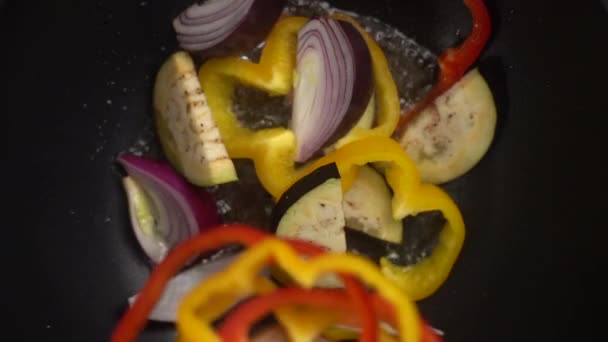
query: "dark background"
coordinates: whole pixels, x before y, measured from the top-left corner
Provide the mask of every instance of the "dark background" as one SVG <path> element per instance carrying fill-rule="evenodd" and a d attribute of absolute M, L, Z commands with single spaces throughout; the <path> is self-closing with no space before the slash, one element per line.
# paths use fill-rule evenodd
<path fill-rule="evenodd" d="M 5 272 L 2 278 L 4 319 L 3 340 L 24 341 L 106 341 L 128 298 L 143 284 L 149 269 L 131 234 L 118 170 L 113 162 L 117 153 L 133 147 L 145 151 L 145 144 L 153 140 L 151 118 L 151 90 L 156 70 L 176 46 L 169 22 L 175 4 L 171 1 L 85 1 L 81 0 L 23 1 L 0 0 L 0 95 L 2 126 L 4 195 L 1 255 Z M 603 211 L 607 206 L 602 196 L 605 150 L 608 13 L 600 0 L 568 2 L 564 1 L 487 0 L 494 23 L 494 34 L 479 63 L 493 90 L 499 113 L 497 136 L 489 153 L 469 174 L 445 186 L 459 204 L 469 229 L 463 252 L 446 284 L 432 297 L 419 303 L 422 311 L 431 323 L 446 332 L 447 341 L 577 341 L 603 331 L 593 304 L 604 295 L 593 286 L 604 268 Z M 378 16 L 437 52 L 468 34 L 469 15 L 459 0 L 355 1 L 334 1 L 340 7 Z M 144 341 L 168 341 L 169 329 L 156 326 L 146 332 Z"/>

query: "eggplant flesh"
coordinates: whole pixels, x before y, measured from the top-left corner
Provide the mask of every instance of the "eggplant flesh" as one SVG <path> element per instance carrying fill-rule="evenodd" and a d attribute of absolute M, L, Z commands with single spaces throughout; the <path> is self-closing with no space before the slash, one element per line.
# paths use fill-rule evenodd
<path fill-rule="evenodd" d="M 497 120 L 497 113 L 492 92 L 486 81 L 477 69 L 473 69 L 414 118 L 397 139 L 415 163 L 424 182 L 439 184 L 445 183 L 463 175 L 473 168 L 483 157 L 489 149 L 494 139 Z"/>
<path fill-rule="evenodd" d="M 402 221 L 393 218 L 392 207 L 392 197 L 390 189 L 383 176 L 370 166 L 362 166 L 359 170 L 357 177 L 351 187 L 344 195 L 343 209 L 347 227 L 358 230 L 380 239 L 392 242 L 399 243 L 402 239 Z"/>
<path fill-rule="evenodd" d="M 192 59 L 187 53 L 181 51 L 173 54 L 164 62 L 156 77 L 154 88 L 154 108 L 157 131 L 161 145 L 167 158 L 176 169 L 182 173 L 189 182 L 199 186 L 209 186 L 232 182 L 238 179 L 234 165 L 228 154 L 217 125 L 213 117 L 205 95 L 202 90 L 196 72 L 196 68 Z"/>
<path fill-rule="evenodd" d="M 378 263 L 382 258 L 386 258 L 393 264 L 403 266 L 415 264 L 431 254 L 447 221 L 440 210 L 427 211 L 405 217 L 400 224 L 400 241 L 391 241 L 365 233 L 361 227 L 348 227 L 345 212 L 343 208 L 343 197 L 339 172 L 335 162 L 319 168 L 292 185 L 279 200 L 273 211 L 272 226 L 278 236 L 305 240 L 338 252 L 347 251 L 364 256 Z M 374 178 L 366 177 L 367 181 Z"/>
<path fill-rule="evenodd" d="M 290 238 L 294 238 L 311 242 L 337 252 L 346 251 L 346 242 L 344 234 L 345 221 L 342 206 L 343 199 L 341 182 L 336 164 L 330 164 L 320 168 L 297 182 L 281 197 L 275 208 L 272 226 L 276 228 L 276 235 Z"/>

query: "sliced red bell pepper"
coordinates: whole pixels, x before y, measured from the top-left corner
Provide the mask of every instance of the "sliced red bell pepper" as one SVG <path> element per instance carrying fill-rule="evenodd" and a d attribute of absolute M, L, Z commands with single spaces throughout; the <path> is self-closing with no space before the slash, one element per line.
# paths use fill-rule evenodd
<path fill-rule="evenodd" d="M 223 342 L 247 342 L 251 326 L 276 309 L 283 306 L 292 305 L 312 306 L 325 309 L 336 313 L 335 323 L 350 325 L 361 325 L 352 314 L 353 310 L 357 310 L 354 304 L 350 301 L 350 297 L 343 291 L 335 289 L 304 289 L 296 287 L 289 287 L 280 289 L 268 294 L 258 296 L 240 305 L 231 314 L 223 323 L 218 331 Z M 372 303 L 369 313 L 377 313 L 382 320 L 391 323 L 395 323 L 395 312 L 390 303 L 378 295 L 370 294 L 368 303 Z M 441 342 L 442 340 L 425 321 L 421 319 L 422 342 Z M 365 337 L 361 335 L 358 341 L 372 341 L 377 339 L 375 335 Z M 376 335 L 377 329 L 368 330 Z"/>
<path fill-rule="evenodd" d="M 471 33 L 461 45 L 457 47 L 448 48 L 439 58 L 438 62 L 440 70 L 438 81 L 428 95 L 412 109 L 402 114 L 397 128 L 398 134 L 416 115 L 430 104 L 435 99 L 453 86 L 457 81 L 461 79 L 466 72 L 477 59 L 485 46 L 491 34 L 491 20 L 487 9 L 483 0 L 464 0 L 464 3 L 470 11 L 473 18 L 473 24 Z"/>
<path fill-rule="evenodd" d="M 336 313 L 336 322 L 351 324 L 355 323 L 359 324 L 363 322 L 353 322 L 353 311 L 357 310 L 344 291 L 333 289 L 305 289 L 297 287 L 288 287 L 278 289 L 271 293 L 258 296 L 238 306 L 223 323 L 219 330 L 219 334 L 224 342 L 243 342 L 248 341 L 250 329 L 254 324 L 276 309 L 286 306 L 293 305 L 309 306 L 326 310 Z M 359 341 L 371 342 L 377 340 L 377 323 L 375 327 L 366 327 L 362 330 L 368 335 L 360 337 Z M 365 311 L 367 320 L 376 322 L 373 307 L 370 311 Z"/>

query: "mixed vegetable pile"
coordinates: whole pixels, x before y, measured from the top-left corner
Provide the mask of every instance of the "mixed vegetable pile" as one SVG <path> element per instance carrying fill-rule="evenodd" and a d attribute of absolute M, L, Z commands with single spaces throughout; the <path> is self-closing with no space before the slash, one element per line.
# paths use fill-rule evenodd
<path fill-rule="evenodd" d="M 459 47 L 447 49 L 437 60 L 437 81 L 410 106 L 403 98 L 403 82 L 395 82 L 395 51 L 383 46 L 366 18 L 309 0 L 210 0 L 187 7 L 172 22 L 181 48 L 166 60 L 157 74 L 154 96 L 156 130 L 164 153 L 162 158 L 124 153 L 117 158 L 127 173 L 123 180 L 135 235 L 151 261 L 157 265 L 141 292 L 130 299 L 132 305 L 115 330 L 112 341 L 133 341 L 149 320 L 176 322 L 179 341 L 219 341 L 280 340 L 440 341 L 440 336 L 418 316 L 414 301 L 430 296 L 446 280 L 462 248 L 465 232 L 463 218 L 455 202 L 437 185 L 457 178 L 472 168 L 485 154 L 493 138 L 497 115 L 490 90 L 477 69 L 470 70 L 490 36 L 490 20 L 483 0 L 463 0 L 473 15 L 473 31 Z M 275 202 L 268 214 L 268 227 L 252 227 L 250 222 L 231 222 L 224 217 L 209 189 L 240 181 L 239 159 L 251 160 L 255 169 L 255 180 Z M 260 121 L 258 112 L 267 110 L 271 123 L 253 127 L 248 121 Z M 251 93 L 263 106 L 243 106 Z M 257 326 L 268 321 L 274 330 L 271 335 Z M 242 196 L 253 189 L 242 187 Z"/>

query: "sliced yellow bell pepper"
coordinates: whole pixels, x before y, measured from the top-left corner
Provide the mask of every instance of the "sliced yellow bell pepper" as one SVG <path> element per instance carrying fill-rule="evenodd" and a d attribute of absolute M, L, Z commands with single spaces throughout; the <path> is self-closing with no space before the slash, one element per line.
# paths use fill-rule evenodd
<path fill-rule="evenodd" d="M 463 219 L 459 209 L 447 193 L 435 185 L 421 183 L 420 175 L 414 163 L 396 141 L 389 138 L 379 137 L 372 137 L 353 142 L 344 146 L 332 153 L 323 157 L 314 163 L 311 169 L 335 162 L 342 177 L 347 176 L 350 183 L 353 174 L 352 170 L 359 166 L 371 163 L 379 163 L 384 171 L 387 182 L 393 191 L 392 207 L 394 219 L 401 220 L 409 215 L 415 215 L 422 212 L 436 210 L 441 211 L 447 222 L 439 238 L 439 242 L 430 256 L 417 264 L 405 267 L 394 265 L 386 259 L 381 260 L 382 271 L 385 275 L 396 283 L 410 296 L 415 299 L 422 299 L 434 293 L 446 279 L 461 250 L 465 236 L 465 228 Z"/>
<path fill-rule="evenodd" d="M 215 120 L 219 128 L 230 157 L 250 159 L 254 161 L 257 175 L 263 187 L 277 199 L 293 183 L 307 173 L 307 166 L 297 168 L 295 164 L 296 143 L 293 131 L 283 128 L 265 129 L 254 131 L 241 126 L 232 109 L 232 98 L 236 85 L 240 83 L 262 90 L 272 95 L 286 95 L 291 91 L 295 66 L 297 43 L 297 33 L 309 19 L 301 17 L 286 17 L 278 22 L 268 37 L 259 63 L 254 63 L 240 58 L 232 57 L 208 60 L 199 70 L 199 78 Z M 361 32 L 367 43 L 372 59 L 375 91 L 377 126 L 371 129 L 354 128 L 350 133 L 335 144 L 337 148 L 350 142 L 370 136 L 382 136 L 389 137 L 395 129 L 399 119 L 399 100 L 397 90 L 383 52 L 371 37 L 351 18 L 344 16 L 339 19 L 352 21 Z"/>

